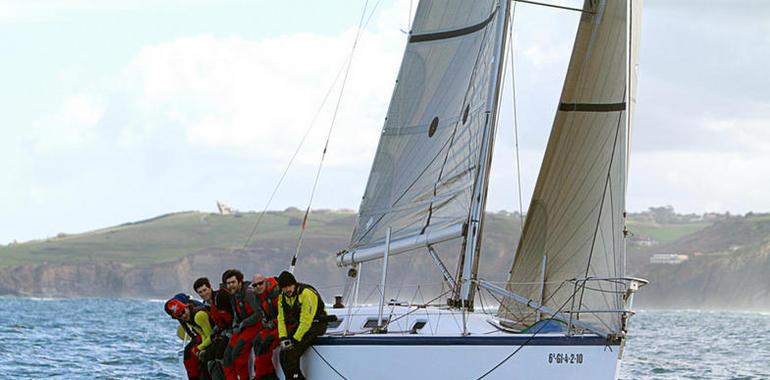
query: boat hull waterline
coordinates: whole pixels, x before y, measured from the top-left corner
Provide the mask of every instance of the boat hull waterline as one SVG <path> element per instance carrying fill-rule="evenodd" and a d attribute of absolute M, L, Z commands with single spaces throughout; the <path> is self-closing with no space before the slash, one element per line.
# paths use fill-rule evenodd
<path fill-rule="evenodd" d="M 407 379 L 478 379 L 491 370 L 483 379 L 600 379 L 597 374 L 606 375 L 606 379 L 615 379 L 618 363 L 619 346 L 577 344 L 541 345 L 528 344 L 523 347 L 516 342 L 504 343 L 506 339 L 502 338 L 500 344 L 467 344 L 462 342 L 463 337 L 452 337 L 452 344 L 421 344 L 417 343 L 401 345 L 390 340 L 386 343 L 367 342 L 367 344 L 354 344 L 355 338 L 345 338 L 345 344 L 339 345 L 332 340 L 319 339 L 314 350 L 310 350 L 303 359 L 307 366 L 305 374 L 310 378 L 331 379 L 386 379 L 398 378 Z"/>
<path fill-rule="evenodd" d="M 536 333 L 510 333 L 495 327 L 496 321 L 493 316 L 479 312 L 465 314 L 469 335 L 462 335 L 457 328 L 463 316 L 456 309 L 436 308 L 418 308 L 407 306 L 390 306 L 383 317 L 391 320 L 388 333 L 381 334 L 373 333 L 366 326 L 380 319 L 375 307 L 359 307 L 349 314 L 345 308 L 328 310 L 342 322 L 330 325 L 326 335 L 318 338 L 313 346 L 302 357 L 302 366 L 305 376 L 314 379 L 459 379 L 615 379 L 620 365 L 621 343 L 592 334 L 569 335 L 562 332 Z M 346 331 L 356 331 L 355 335 L 341 335 Z"/>

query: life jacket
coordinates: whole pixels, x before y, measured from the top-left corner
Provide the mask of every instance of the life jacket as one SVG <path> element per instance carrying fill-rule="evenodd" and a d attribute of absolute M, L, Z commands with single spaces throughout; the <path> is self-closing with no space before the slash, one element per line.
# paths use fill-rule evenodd
<path fill-rule="evenodd" d="M 260 306 L 262 310 L 264 319 L 267 321 L 276 320 L 278 316 L 278 297 L 280 294 L 280 288 L 278 287 L 277 280 L 273 277 L 265 278 L 265 290 L 262 294 L 257 294 Z"/>
<path fill-rule="evenodd" d="M 191 298 L 190 296 L 184 293 L 178 293 L 166 302 L 164 306 L 165 311 L 173 318 L 177 320 L 187 335 L 194 339 L 199 336 L 192 326 L 198 326 L 194 322 L 194 317 L 195 313 L 201 310 L 207 310 L 204 304 Z M 179 317 L 185 308 L 191 308 L 191 321 L 189 322 L 183 320 Z"/>
<path fill-rule="evenodd" d="M 200 341 L 198 333 L 196 329 L 200 329 L 200 327 L 195 321 L 195 316 L 198 312 L 202 311 L 206 312 L 211 323 L 211 315 L 208 311 L 207 307 L 202 305 L 200 306 L 190 305 L 190 320 L 186 321 L 182 319 L 178 319 L 179 323 L 183 328 L 187 335 L 191 337 L 193 341 Z"/>
<path fill-rule="evenodd" d="M 187 335 L 192 338 L 193 341 L 197 341 L 198 336 L 197 332 L 193 329 L 189 323 L 189 322 L 179 319 L 178 321 L 181 326 Z"/>
<path fill-rule="evenodd" d="M 233 319 L 231 297 L 228 291 L 224 289 L 220 289 L 213 292 L 212 297 L 213 302 L 210 306 L 209 313 L 210 318 L 219 329 L 220 330 L 224 330 L 230 327 Z"/>
<path fill-rule="evenodd" d="M 316 311 L 313 317 L 314 322 L 318 320 L 321 317 L 325 317 L 326 315 L 323 302 L 320 295 L 316 289 L 310 285 L 302 283 L 297 283 L 296 291 L 292 298 L 296 298 L 292 305 L 288 304 L 286 296 L 282 297 L 282 307 L 284 314 L 284 321 L 289 330 L 294 330 L 299 323 L 299 321 L 301 310 L 301 303 L 299 300 L 299 295 L 306 289 L 313 292 L 317 297 Z"/>
<path fill-rule="evenodd" d="M 233 295 L 232 299 L 233 303 L 234 318 L 239 322 L 243 321 L 256 312 L 245 300 L 247 293 L 252 293 L 254 292 L 251 288 L 249 281 L 245 281 L 244 280 L 242 290 Z"/>

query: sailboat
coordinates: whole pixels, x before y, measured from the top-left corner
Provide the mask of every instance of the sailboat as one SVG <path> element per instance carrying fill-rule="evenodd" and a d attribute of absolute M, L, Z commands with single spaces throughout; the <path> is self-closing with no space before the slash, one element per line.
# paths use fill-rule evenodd
<path fill-rule="evenodd" d="M 631 121 L 634 108 L 635 72 L 641 8 L 641 1 L 585 0 L 582 8 L 572 9 L 581 13 L 571 58 L 543 161 L 507 282 L 501 285 L 478 276 L 488 184 L 500 104 L 502 80 L 511 13 L 512 0 L 422 0 L 417 7 L 395 87 L 349 247 L 336 254 L 337 265 L 347 269 L 346 307 L 328 309 L 338 319 L 303 357 L 304 374 L 313 379 L 555 379 L 616 379 L 625 347 L 634 293 L 647 281 L 625 276 L 625 198 Z M 384 300 L 389 258 L 397 255 L 428 255 L 448 288 L 446 296 L 433 303 L 415 304 Z M 381 266 L 381 295 L 379 305 L 356 306 L 363 264 Z M 481 312 L 475 300 L 484 291 L 500 300 L 496 313 Z M 451 271 L 442 258 L 447 250 L 457 253 L 457 267 Z"/>

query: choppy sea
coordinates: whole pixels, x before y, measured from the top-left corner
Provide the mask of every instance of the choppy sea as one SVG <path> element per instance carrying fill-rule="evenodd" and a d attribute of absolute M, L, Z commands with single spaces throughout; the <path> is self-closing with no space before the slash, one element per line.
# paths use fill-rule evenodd
<path fill-rule="evenodd" d="M 162 310 L 162 303 L 153 301 L 89 299 L 70 300 L 0 299 L 0 379 L 182 379 L 177 356 L 180 342 L 175 335 L 176 323 L 168 318 Z M 640 311 L 632 320 L 632 328 L 621 370 L 620 379 L 770 379 L 770 314 L 746 312 L 684 311 Z"/>

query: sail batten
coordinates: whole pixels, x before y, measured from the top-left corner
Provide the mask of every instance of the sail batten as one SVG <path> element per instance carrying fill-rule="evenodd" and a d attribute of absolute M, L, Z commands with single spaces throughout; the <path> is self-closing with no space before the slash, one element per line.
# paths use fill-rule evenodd
<path fill-rule="evenodd" d="M 495 13 L 493 12 L 488 18 L 480 23 L 462 28 L 440 32 L 421 34 L 417 34 L 410 36 L 409 42 L 422 42 L 453 38 L 461 36 L 479 31 L 489 24 L 493 20 Z"/>
<path fill-rule="evenodd" d="M 544 299 L 543 304 L 554 309 L 570 310 L 574 318 L 592 324 L 607 334 L 619 332 L 622 323 L 620 313 L 597 313 L 596 310 L 622 310 L 622 287 L 614 279 L 625 277 L 624 215 L 627 168 L 629 111 L 633 108 L 633 98 L 629 105 L 629 67 L 633 66 L 636 58 L 629 51 L 635 49 L 629 42 L 628 32 L 639 19 L 628 17 L 628 1 L 586 0 L 583 8 L 589 11 L 581 16 L 574 47 L 557 112 L 506 290 L 530 299 Z M 500 317 L 526 326 L 536 321 L 537 313 L 515 302 L 503 302 L 499 313 Z M 545 256 L 548 263 L 543 278 L 539 272 Z M 631 1 L 631 7 L 641 8 L 639 1 Z"/>
<path fill-rule="evenodd" d="M 616 103 L 559 103 L 559 111 L 572 112 L 616 112 L 625 111 L 626 107 L 626 102 L 620 102 Z"/>

